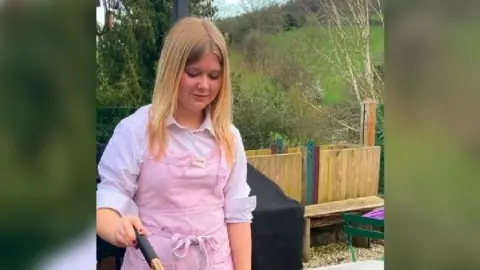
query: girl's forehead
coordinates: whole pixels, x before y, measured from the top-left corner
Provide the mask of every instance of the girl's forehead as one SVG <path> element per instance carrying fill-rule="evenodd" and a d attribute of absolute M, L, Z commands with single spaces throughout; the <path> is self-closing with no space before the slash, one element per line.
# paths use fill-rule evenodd
<path fill-rule="evenodd" d="M 208 69 L 221 69 L 220 60 L 217 55 L 211 52 L 207 52 L 209 53 L 204 54 L 198 61 L 191 63 L 186 66 L 188 68 Z"/>

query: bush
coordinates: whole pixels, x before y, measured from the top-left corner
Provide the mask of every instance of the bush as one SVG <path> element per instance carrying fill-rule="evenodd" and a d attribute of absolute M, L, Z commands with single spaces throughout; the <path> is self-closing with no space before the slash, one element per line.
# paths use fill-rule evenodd
<path fill-rule="evenodd" d="M 96 139 L 97 143 L 105 144 L 109 140 L 113 133 L 114 129 L 119 122 L 124 118 L 133 113 L 138 108 L 97 108 L 96 111 L 97 112 L 96 117 Z"/>
<path fill-rule="evenodd" d="M 385 189 L 385 180 L 384 161 L 385 157 L 384 153 L 384 146 L 385 148 L 384 141 L 384 107 L 383 103 L 378 105 L 377 114 L 376 136 L 376 145 L 380 146 L 381 148 L 380 164 L 379 181 L 379 193 L 383 194 Z"/>

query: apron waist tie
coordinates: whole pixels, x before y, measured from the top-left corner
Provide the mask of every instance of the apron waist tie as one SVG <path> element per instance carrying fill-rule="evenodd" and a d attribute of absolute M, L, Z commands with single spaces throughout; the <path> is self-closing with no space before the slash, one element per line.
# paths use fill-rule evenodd
<path fill-rule="evenodd" d="M 198 245 L 201 251 L 205 257 L 206 265 L 208 268 L 210 265 L 208 250 L 208 247 L 215 251 L 219 249 L 219 244 L 216 239 L 211 236 L 192 236 L 194 235 L 185 236 L 181 234 L 175 233 L 171 238 L 174 244 L 173 252 L 176 257 L 181 258 L 185 257 L 188 253 L 188 251 L 191 245 Z"/>
<path fill-rule="evenodd" d="M 203 253 L 204 258 L 207 268 L 211 267 L 210 266 L 209 249 L 215 251 L 219 250 L 220 246 L 218 242 L 213 236 L 207 235 L 202 235 L 198 236 L 194 235 L 186 235 L 179 233 L 174 233 L 169 227 L 165 227 L 161 229 L 161 233 L 166 234 L 170 237 L 173 245 L 173 254 L 178 258 L 184 258 L 188 253 L 189 249 L 191 245 L 198 245 L 201 253 Z M 221 229 L 221 225 L 220 227 L 215 229 Z M 213 230 L 214 233 L 216 230 Z"/>

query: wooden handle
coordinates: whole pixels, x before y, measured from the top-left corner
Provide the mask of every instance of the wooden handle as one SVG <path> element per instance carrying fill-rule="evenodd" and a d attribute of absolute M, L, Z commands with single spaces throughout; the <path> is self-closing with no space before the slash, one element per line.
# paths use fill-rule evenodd
<path fill-rule="evenodd" d="M 148 240 L 145 236 L 139 234 L 138 230 L 135 227 L 134 230 L 136 235 L 137 243 L 137 248 L 139 248 L 145 259 L 147 261 L 150 266 L 152 270 L 165 270 L 160 261 L 156 253 Z"/>

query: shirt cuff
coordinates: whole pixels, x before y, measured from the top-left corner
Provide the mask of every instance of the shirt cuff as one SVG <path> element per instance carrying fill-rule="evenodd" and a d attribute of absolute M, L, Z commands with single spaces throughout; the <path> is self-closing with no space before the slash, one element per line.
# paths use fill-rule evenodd
<path fill-rule="evenodd" d="M 226 223 L 234 223 L 247 222 L 251 222 L 253 217 L 252 213 L 256 207 L 256 196 L 250 196 L 252 197 L 241 198 L 237 198 L 227 199 L 225 203 L 225 215 Z"/>
<path fill-rule="evenodd" d="M 122 216 L 131 215 L 138 216 L 138 208 L 133 200 L 127 196 L 120 194 L 116 192 L 101 190 L 97 190 L 97 204 L 96 209 L 105 208 L 109 208 L 114 210 L 118 212 Z"/>

